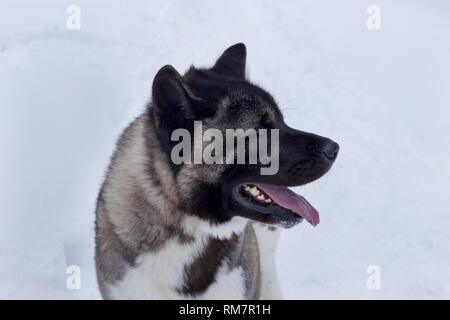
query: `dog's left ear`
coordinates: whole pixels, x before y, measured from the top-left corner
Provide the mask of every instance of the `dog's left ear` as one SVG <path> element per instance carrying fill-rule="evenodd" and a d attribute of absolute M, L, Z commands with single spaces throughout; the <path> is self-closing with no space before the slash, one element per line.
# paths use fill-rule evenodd
<path fill-rule="evenodd" d="M 242 43 L 238 43 L 228 48 L 224 52 L 219 58 L 212 69 L 212 70 L 229 77 L 241 80 L 245 79 L 246 52 L 246 46 Z"/>

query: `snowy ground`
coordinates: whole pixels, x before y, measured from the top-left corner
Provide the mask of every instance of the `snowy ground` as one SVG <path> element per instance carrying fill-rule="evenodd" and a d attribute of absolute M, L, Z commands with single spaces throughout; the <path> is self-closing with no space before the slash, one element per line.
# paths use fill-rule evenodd
<path fill-rule="evenodd" d="M 143 108 L 149 98 L 152 78 L 161 65 L 172 64 L 181 72 L 191 64 L 210 65 L 227 46 L 237 42 L 247 43 L 250 78 L 273 93 L 283 110 L 289 125 L 333 138 L 342 146 L 338 161 L 329 174 L 319 181 L 299 189 L 321 213 L 321 223 L 316 229 L 306 224 L 284 232 L 278 256 L 279 275 L 285 297 L 295 299 L 328 298 L 411 299 L 450 298 L 450 132 L 449 127 L 450 75 L 450 4 L 446 1 L 361 0 L 341 1 L 281 1 L 186 1 L 113 1 L 71 0 L 3 1 L 0 5 L 0 195 L 0 298 L 87 299 L 98 298 L 93 261 L 93 229 L 95 198 L 115 140 L 121 131 Z M 70 291 L 66 287 L 66 266 L 78 264 L 82 271 L 82 289 Z M 81 30 L 66 29 L 67 6 L 75 3 L 81 7 Z M 372 3 L 381 8 L 381 30 L 368 30 L 366 9 Z M 381 270 L 381 290 L 369 290 L 366 285 L 368 265 L 378 265 Z"/>

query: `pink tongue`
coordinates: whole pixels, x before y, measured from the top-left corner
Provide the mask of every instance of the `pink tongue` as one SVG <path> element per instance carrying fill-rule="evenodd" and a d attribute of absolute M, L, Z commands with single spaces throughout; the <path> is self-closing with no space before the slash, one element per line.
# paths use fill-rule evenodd
<path fill-rule="evenodd" d="M 279 205 L 287 209 L 291 209 L 303 218 L 307 220 L 310 224 L 314 226 L 318 225 L 320 221 L 318 212 L 305 198 L 295 193 L 286 187 L 268 184 L 256 184 L 257 187 L 265 193 L 273 200 Z"/>

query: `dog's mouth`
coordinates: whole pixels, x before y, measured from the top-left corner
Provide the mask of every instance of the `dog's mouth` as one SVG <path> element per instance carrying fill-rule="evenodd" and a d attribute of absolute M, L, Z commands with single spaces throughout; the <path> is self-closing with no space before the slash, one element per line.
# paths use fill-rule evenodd
<path fill-rule="evenodd" d="M 272 184 L 250 183 L 245 184 L 241 184 L 233 188 L 233 197 L 240 206 L 244 208 L 248 217 L 257 220 L 273 224 L 280 224 L 286 227 L 292 227 L 304 219 L 314 226 L 318 225 L 320 221 L 318 212 L 305 198 L 286 187 Z"/>

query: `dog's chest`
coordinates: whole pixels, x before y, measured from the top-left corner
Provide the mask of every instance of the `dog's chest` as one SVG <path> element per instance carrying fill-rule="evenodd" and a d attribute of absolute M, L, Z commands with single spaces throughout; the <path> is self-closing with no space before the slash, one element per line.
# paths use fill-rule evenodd
<path fill-rule="evenodd" d="M 115 299 L 184 299 L 188 298 L 211 299 L 246 299 L 245 274 L 244 269 L 235 258 L 236 254 L 236 248 L 233 253 L 234 257 L 230 255 L 229 248 L 231 239 L 224 240 L 199 238 L 191 242 L 181 243 L 175 239 L 169 239 L 159 251 L 143 253 L 137 258 L 134 266 L 127 266 L 123 278 L 109 286 L 109 295 Z"/>

